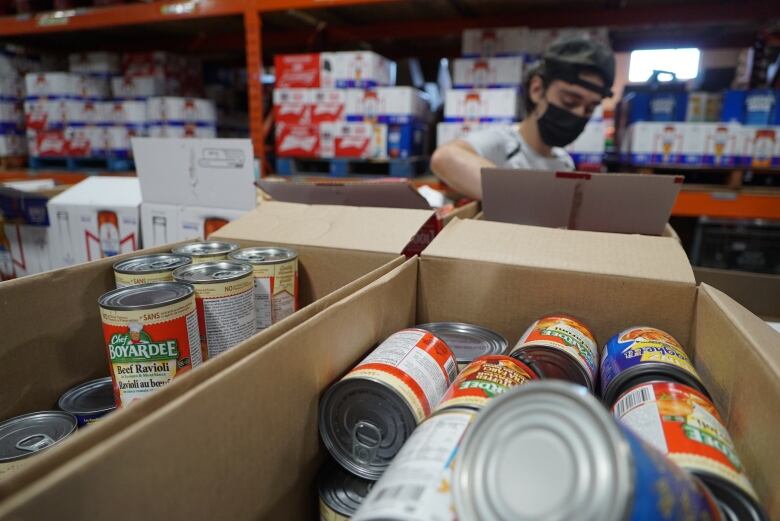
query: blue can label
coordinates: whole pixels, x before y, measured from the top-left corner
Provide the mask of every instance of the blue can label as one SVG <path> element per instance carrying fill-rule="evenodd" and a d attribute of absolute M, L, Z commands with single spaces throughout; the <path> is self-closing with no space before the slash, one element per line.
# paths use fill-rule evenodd
<path fill-rule="evenodd" d="M 87 414 L 73 414 L 76 418 L 78 423 L 78 427 L 81 428 L 86 425 L 91 424 L 100 420 L 104 416 L 113 410 L 110 411 L 104 411 L 95 413 Z"/>
<path fill-rule="evenodd" d="M 629 429 L 621 425 L 626 440 L 630 447 L 634 462 L 635 484 L 633 501 L 628 521 L 654 521 L 658 520 L 671 521 L 720 521 L 721 517 L 716 507 L 708 496 L 701 489 L 693 477 L 653 448 L 643 442 Z"/>
<path fill-rule="evenodd" d="M 615 335 L 608 342 L 603 350 L 600 371 L 601 394 L 604 395 L 610 384 L 621 372 L 646 363 L 660 363 L 676 367 L 685 371 L 699 381 L 698 375 L 682 347 L 676 339 L 664 331 L 650 327 L 633 327 Z"/>

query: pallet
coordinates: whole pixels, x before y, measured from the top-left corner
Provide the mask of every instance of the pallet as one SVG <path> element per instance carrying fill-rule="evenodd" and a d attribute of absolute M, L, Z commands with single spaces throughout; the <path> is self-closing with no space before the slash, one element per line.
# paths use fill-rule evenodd
<path fill-rule="evenodd" d="M 24 167 L 26 165 L 27 157 L 25 156 L 10 156 L 6 157 L 0 157 L 0 170 L 17 170 Z"/>
<path fill-rule="evenodd" d="M 322 159 L 318 158 L 284 158 L 276 158 L 276 174 L 283 176 L 299 176 L 304 175 L 334 177 L 394 177 L 411 178 L 424 175 L 428 172 L 429 158 L 425 157 L 418 157 L 399 159 L 375 160 L 369 159 L 347 158 Z"/>
<path fill-rule="evenodd" d="M 105 171 L 116 172 L 134 170 L 134 163 L 132 159 L 111 157 L 105 158 L 67 157 L 29 157 L 29 167 L 33 170 L 56 170 L 79 171 Z"/>

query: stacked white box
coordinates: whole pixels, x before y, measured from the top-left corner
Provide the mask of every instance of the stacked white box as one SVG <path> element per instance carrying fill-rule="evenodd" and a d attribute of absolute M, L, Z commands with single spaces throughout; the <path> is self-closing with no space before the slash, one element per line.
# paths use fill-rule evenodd
<path fill-rule="evenodd" d="M 165 79 L 153 76 L 125 76 L 112 78 L 111 83 L 113 98 L 120 100 L 136 100 L 145 101 L 148 97 L 161 96 L 165 94 Z"/>
<path fill-rule="evenodd" d="M 333 123 L 324 123 L 320 125 L 319 146 L 319 156 L 327 158 L 339 157 L 344 158 L 384 159 L 388 157 L 388 125 L 364 122 L 337 122 Z"/>
<path fill-rule="evenodd" d="M 149 124 L 148 131 L 150 137 L 216 137 L 216 109 L 212 101 L 198 98 L 170 97 L 156 97 L 147 99 L 147 119 Z"/>
<path fill-rule="evenodd" d="M 740 123 L 700 123 L 699 126 L 702 129 L 704 144 L 702 159 L 702 164 L 706 165 L 721 166 L 736 166 L 740 165 L 745 154 L 745 148 L 743 128 Z"/>
<path fill-rule="evenodd" d="M 567 151 L 579 169 L 584 165 L 599 165 L 603 162 L 605 151 L 606 129 L 605 123 L 602 119 L 596 118 L 588 122 L 582 132 L 575 141 L 565 147 Z"/>
<path fill-rule="evenodd" d="M 756 126 L 744 125 L 741 130 L 742 138 L 740 145 L 742 155 L 740 163 L 744 166 L 748 166 L 758 168 L 775 168 L 780 166 L 780 126 Z"/>
<path fill-rule="evenodd" d="M 380 55 L 369 51 L 349 51 L 347 52 L 331 53 L 330 56 L 333 61 L 333 77 L 332 86 L 338 88 L 362 88 L 393 85 L 395 81 L 395 63 Z"/>
<path fill-rule="evenodd" d="M 455 140 L 463 138 L 474 132 L 491 128 L 508 128 L 512 125 L 503 123 L 481 123 L 459 122 L 441 122 L 437 124 L 437 147 Z"/>
<path fill-rule="evenodd" d="M 462 35 L 462 54 L 466 57 L 508 56 L 521 54 L 526 52 L 528 31 L 526 27 L 509 27 L 507 28 L 483 29 L 466 29 Z"/>
<path fill-rule="evenodd" d="M 523 80 L 523 57 L 490 57 L 488 58 L 456 58 L 453 63 L 453 87 L 458 88 L 520 88 Z"/>
<path fill-rule="evenodd" d="M 107 52 L 88 52 L 84 53 L 73 53 L 68 56 L 69 60 L 69 68 L 70 72 L 105 76 L 115 75 L 120 73 L 120 58 L 119 54 Z"/>
<path fill-rule="evenodd" d="M 704 155 L 705 145 L 705 132 L 702 124 L 687 124 L 683 122 L 638 122 L 629 126 L 625 134 L 621 148 L 624 161 L 637 165 L 670 164 L 679 164 L 696 165 L 701 164 Z"/>
<path fill-rule="evenodd" d="M 520 109 L 520 98 L 516 89 L 481 89 L 467 90 L 453 89 L 446 92 L 444 116 L 445 121 L 452 122 L 466 121 L 473 122 L 488 122 L 511 123 L 517 120 Z"/>

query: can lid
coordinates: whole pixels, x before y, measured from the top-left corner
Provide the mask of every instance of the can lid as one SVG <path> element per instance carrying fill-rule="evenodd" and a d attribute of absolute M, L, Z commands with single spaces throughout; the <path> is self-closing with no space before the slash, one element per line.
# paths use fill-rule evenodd
<path fill-rule="evenodd" d="M 234 260 L 248 262 L 252 264 L 273 264 L 286 262 L 297 258 L 298 254 L 294 250 L 280 247 L 253 247 L 249 248 L 244 248 L 233 252 L 229 254 L 229 258 Z"/>
<path fill-rule="evenodd" d="M 468 363 L 481 356 L 496 354 L 505 354 L 508 347 L 508 340 L 498 333 L 487 328 L 473 324 L 458 322 L 435 322 L 414 326 L 418 328 L 427 330 L 444 341 L 453 352 L 458 363 Z"/>
<path fill-rule="evenodd" d="M 196 242 L 183 245 L 172 250 L 172 253 L 190 256 L 205 256 L 227 254 L 240 248 L 239 244 L 219 241 L 205 241 L 203 242 Z"/>
<path fill-rule="evenodd" d="M 75 431 L 77 427 L 77 420 L 72 414 L 60 411 L 42 411 L 15 417 L 0 423 L 0 462 L 7 462 L 22 459 L 47 448 L 63 440 Z"/>
<path fill-rule="evenodd" d="M 252 273 L 252 266 L 246 263 L 235 261 L 211 261 L 198 264 L 186 266 L 176 269 L 173 273 L 174 279 L 179 282 L 204 284 L 202 283 L 217 283 L 231 281 L 243 278 Z"/>
<path fill-rule="evenodd" d="M 494 399 L 483 409 L 464 437 L 456 463 L 452 484 L 456 510 L 461 521 L 561 521 L 571 519 L 586 521 L 621 521 L 628 515 L 633 487 L 632 455 L 617 424 L 597 400 L 583 387 L 559 381 L 533 382 L 514 388 Z"/>
<path fill-rule="evenodd" d="M 113 290 L 102 295 L 98 301 L 101 308 L 117 310 L 148 309 L 175 303 L 185 299 L 194 294 L 194 289 L 191 285 L 178 282 L 158 282 L 126 287 Z"/>
<path fill-rule="evenodd" d="M 708 398 L 712 398 L 706 388 L 698 378 L 686 370 L 665 362 L 644 362 L 618 373 L 602 392 L 602 401 L 610 408 L 624 392 L 641 384 L 659 380 L 666 381 L 671 381 L 688 386 L 700 392 Z"/>
<path fill-rule="evenodd" d="M 154 254 L 135 257 L 115 263 L 113 267 L 116 272 L 123 273 L 151 273 L 169 271 L 191 263 L 191 258 L 185 255 L 169 254 L 165 253 L 163 254 Z"/>
<path fill-rule="evenodd" d="M 369 493 L 375 481 L 361 478 L 349 473 L 333 461 L 329 461 L 324 465 L 319 474 L 317 484 L 319 496 L 327 506 L 339 514 L 349 517 L 355 513 Z"/>
<path fill-rule="evenodd" d="M 91 414 L 110 411 L 116 408 L 113 386 L 111 377 L 107 377 L 89 381 L 68 390 L 61 396 L 58 402 L 59 409 L 74 414 Z"/>
<path fill-rule="evenodd" d="M 769 517 L 759 504 L 754 499 L 741 489 L 717 476 L 703 472 L 693 472 L 704 484 L 714 497 L 724 516 L 724 521 L 730 521 L 734 520 L 745 521 L 768 521 Z"/>

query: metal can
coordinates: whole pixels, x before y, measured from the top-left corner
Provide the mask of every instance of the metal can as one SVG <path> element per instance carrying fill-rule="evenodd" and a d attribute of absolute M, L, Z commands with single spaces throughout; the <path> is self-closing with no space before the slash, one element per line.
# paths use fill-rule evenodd
<path fill-rule="evenodd" d="M 613 336 L 607 343 L 602 353 L 600 383 L 602 401 L 610 408 L 620 394 L 640 383 L 655 380 L 672 380 L 692 387 L 709 396 L 697 373 L 679 342 L 671 335 L 659 329 L 645 326 L 635 326 L 627 329 Z"/>
<path fill-rule="evenodd" d="M 114 388 L 116 407 L 123 407 L 166 384 L 175 377 L 199 365 L 202 361 L 194 290 L 191 285 L 174 282 L 160 282 L 117 289 L 100 296 L 99 301 L 104 336 Z"/>
<path fill-rule="evenodd" d="M 454 408 L 436 413 L 421 424 L 414 432 L 368 495 L 352 521 L 382 521 L 390 519 L 397 521 L 455 521 L 455 514 L 451 491 L 453 465 L 461 440 L 478 413 L 474 409 Z"/>
<path fill-rule="evenodd" d="M 428 332 L 420 329 L 411 328 L 396 332 L 384 341 L 343 378 L 328 389 L 321 401 L 319 423 L 320 434 L 325 446 L 337 462 L 354 474 L 369 479 L 378 479 L 418 424 L 431 414 L 456 376 L 457 366 L 454 356 L 445 342 Z"/>
<path fill-rule="evenodd" d="M 272 247 L 255 247 L 238 250 L 228 255 L 231 260 L 246 262 L 252 265 L 254 276 L 256 320 L 257 330 L 264 329 L 294 313 L 298 308 L 298 254 L 291 249 Z"/>
<path fill-rule="evenodd" d="M 697 475 L 710 489 L 726 511 L 734 514 L 736 519 L 768 519 L 758 502 L 758 498 L 736 453 L 733 442 L 714 405 L 704 394 L 688 386 L 668 381 L 654 381 L 636 386 L 622 394 L 612 409 L 613 415 L 630 428 L 646 442 L 665 454 L 683 468 Z"/>
<path fill-rule="evenodd" d="M 239 249 L 240 245 L 233 243 L 218 241 L 205 241 L 201 242 L 195 242 L 183 245 L 173 249 L 171 253 L 189 256 L 194 264 L 212 261 L 226 260 L 229 254 Z"/>
<path fill-rule="evenodd" d="M 446 342 L 455 355 L 460 372 L 476 358 L 486 355 L 505 355 L 508 348 L 508 340 L 500 334 L 487 328 L 473 324 L 457 322 L 434 322 L 415 326 L 421 329 L 429 331 Z"/>
<path fill-rule="evenodd" d="M 651 520 L 682 521 L 716 521 L 721 519 L 719 511 L 711 496 L 697 479 L 642 441 L 631 430 L 620 425 L 584 387 L 561 381 L 542 381 L 520 386 L 491 401 L 479 414 L 464 436 L 456 461 L 452 486 L 459 521 L 507 521 L 511 520 L 540 521 L 574 519 L 581 521 L 628 521 Z"/>
<path fill-rule="evenodd" d="M 255 332 L 254 284 L 252 273 L 252 267 L 245 263 L 230 261 L 210 261 L 179 268 L 173 272 L 174 279 L 178 282 L 191 284 L 194 288 L 195 292 L 202 357 L 207 360 L 229 349 L 252 336 Z"/>
<path fill-rule="evenodd" d="M 97 420 L 115 409 L 116 405 L 111 376 L 89 381 L 68 390 L 58 400 L 58 408 L 75 416 L 78 422 L 78 426 L 82 427 Z"/>
<path fill-rule="evenodd" d="M 538 379 L 538 375 L 527 365 L 511 357 L 503 355 L 490 355 L 477 358 L 462 371 L 461 371 L 438 405 L 437 410 L 441 410 L 454 407 L 463 407 L 477 410 L 481 408 L 492 398 L 515 386 L 520 385 L 532 380 Z"/>
<path fill-rule="evenodd" d="M 318 474 L 317 483 L 319 501 L 320 521 L 348 521 L 358 509 L 374 484 L 374 481 L 363 479 L 353 475 L 332 461 L 328 461 Z"/>
<path fill-rule="evenodd" d="M 113 267 L 116 285 L 118 288 L 147 283 L 173 281 L 172 272 L 178 268 L 192 263 L 189 256 L 163 253 L 138 256 L 115 263 Z"/>
<path fill-rule="evenodd" d="M 598 346 L 594 336 L 588 327 L 579 320 L 564 314 L 553 314 L 542 317 L 534 322 L 525 332 L 511 351 L 509 355 L 529 364 L 541 377 L 567 380 L 585 386 L 594 393 L 598 370 Z"/>
<path fill-rule="evenodd" d="M 31 413 L 19 416 L 0 422 L 0 481 L 8 477 L 29 461 L 30 457 L 62 441 L 75 432 L 77 428 L 77 421 L 75 417 L 67 412 L 57 411 L 45 411 Z"/>

